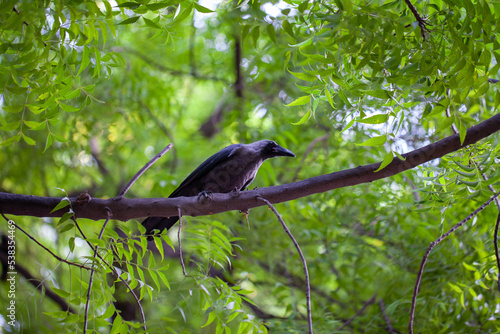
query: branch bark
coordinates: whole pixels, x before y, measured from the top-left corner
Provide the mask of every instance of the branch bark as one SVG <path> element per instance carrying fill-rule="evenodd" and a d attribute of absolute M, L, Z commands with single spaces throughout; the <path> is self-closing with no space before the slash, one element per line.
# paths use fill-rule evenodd
<path fill-rule="evenodd" d="M 71 206 L 77 218 L 86 218 L 95 220 L 106 219 L 108 209 L 114 213 L 113 218 L 122 221 L 149 216 L 174 216 L 178 214 L 177 208 L 181 206 L 183 215 L 195 216 L 208 215 L 234 210 L 245 211 L 265 204 L 256 198 L 261 197 L 274 204 L 293 200 L 313 194 L 374 181 L 392 176 L 438 158 L 481 140 L 500 130 L 500 113 L 467 130 L 465 141 L 461 145 L 458 133 L 403 155 L 405 161 L 396 158 L 383 170 L 376 172 L 381 163 L 376 163 L 314 177 L 288 184 L 235 193 L 221 194 L 213 194 L 213 200 L 205 203 L 199 203 L 197 196 L 191 197 L 165 198 L 145 198 L 131 199 L 125 198 L 93 199 L 88 203 L 77 203 L 76 198 L 71 198 Z M 6 214 L 41 217 L 60 217 L 68 211 L 67 207 L 54 212 L 50 212 L 63 199 L 56 197 L 41 197 L 0 192 L 0 211 Z"/>

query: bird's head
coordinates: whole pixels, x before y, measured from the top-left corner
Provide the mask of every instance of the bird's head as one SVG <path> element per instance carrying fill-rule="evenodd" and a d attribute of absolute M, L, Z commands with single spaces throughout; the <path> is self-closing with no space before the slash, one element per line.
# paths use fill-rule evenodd
<path fill-rule="evenodd" d="M 270 140 L 262 140 L 251 144 L 260 154 L 264 159 L 280 156 L 284 156 L 295 157 L 295 154 L 289 150 L 284 148 L 280 146 L 275 142 Z"/>

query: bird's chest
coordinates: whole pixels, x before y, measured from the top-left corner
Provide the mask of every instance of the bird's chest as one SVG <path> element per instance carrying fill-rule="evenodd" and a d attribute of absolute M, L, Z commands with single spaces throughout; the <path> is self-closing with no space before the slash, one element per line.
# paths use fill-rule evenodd
<path fill-rule="evenodd" d="M 262 162 L 260 161 L 248 161 L 244 162 L 236 159 L 218 166 L 208 173 L 203 189 L 206 191 L 227 193 L 235 189 L 240 190 L 254 179 L 259 168 Z"/>

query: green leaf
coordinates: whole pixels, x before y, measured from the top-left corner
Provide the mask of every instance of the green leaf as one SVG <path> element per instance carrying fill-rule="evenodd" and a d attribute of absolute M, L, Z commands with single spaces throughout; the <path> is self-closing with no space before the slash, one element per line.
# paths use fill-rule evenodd
<path fill-rule="evenodd" d="M 214 11 L 210 9 L 200 5 L 195 2 L 194 5 L 195 9 L 199 12 L 204 13 L 213 13 Z"/>
<path fill-rule="evenodd" d="M 351 127 L 352 127 L 355 121 L 355 118 L 352 118 L 350 122 L 343 128 L 345 129 L 342 129 L 340 133 L 341 133 L 347 130 Z"/>
<path fill-rule="evenodd" d="M 466 132 L 467 130 L 463 122 L 461 122 L 460 125 L 459 129 L 460 141 L 461 145 L 463 145 L 466 137 Z"/>
<path fill-rule="evenodd" d="M 11 113 L 17 113 L 21 112 L 24 108 L 24 105 L 19 105 L 7 106 L 3 105 L 1 108 L 5 111 Z"/>
<path fill-rule="evenodd" d="M 304 47 L 310 45 L 313 40 L 313 38 L 316 36 L 313 36 L 299 43 L 295 44 L 289 44 L 290 47 Z"/>
<path fill-rule="evenodd" d="M 306 122 L 310 118 L 312 113 L 310 109 L 299 121 L 295 123 L 290 123 L 293 125 L 300 125 Z"/>
<path fill-rule="evenodd" d="M 143 18 L 143 19 L 147 26 L 151 27 L 155 29 L 163 29 L 158 24 L 151 20 L 144 17 Z"/>
<path fill-rule="evenodd" d="M 378 114 L 372 116 L 360 119 L 361 118 L 356 119 L 357 122 L 367 124 L 379 124 L 387 122 L 388 118 L 388 115 L 386 114 Z"/>
<path fill-rule="evenodd" d="M 69 112 L 75 112 L 80 110 L 80 108 L 72 106 L 67 104 L 61 103 L 59 103 L 59 105 L 64 111 Z"/>
<path fill-rule="evenodd" d="M 380 167 L 376 170 L 374 171 L 377 172 L 383 169 L 393 161 L 394 156 L 392 151 L 388 152 L 381 163 Z"/>
<path fill-rule="evenodd" d="M 446 283 L 456 292 L 458 293 L 462 293 L 462 289 L 458 286 L 450 282 Z"/>
<path fill-rule="evenodd" d="M 269 36 L 272 41 L 272 42 L 276 44 L 277 42 L 276 38 L 276 34 L 274 26 L 272 24 L 268 24 L 266 28 L 267 34 Z"/>
<path fill-rule="evenodd" d="M 287 71 L 299 79 L 307 81 L 315 81 L 317 78 L 315 76 L 305 73 L 297 72 L 293 72 L 289 70 Z"/>
<path fill-rule="evenodd" d="M 174 3 L 171 1 L 163 1 L 165 2 L 161 2 L 148 4 L 146 6 L 148 9 L 153 11 L 165 8 L 172 5 Z"/>
<path fill-rule="evenodd" d="M 24 122 L 30 129 L 31 130 L 41 130 L 45 128 L 46 124 L 46 122 L 44 121 L 39 122 L 31 121 L 24 121 Z"/>
<path fill-rule="evenodd" d="M 54 208 L 50 213 L 52 213 L 66 207 L 67 206 L 71 204 L 71 203 L 68 197 L 63 197 L 60 202 Z"/>
<path fill-rule="evenodd" d="M 130 18 L 129 18 L 117 24 L 118 25 L 126 25 L 134 23 L 142 16 L 135 16 Z"/>
<path fill-rule="evenodd" d="M 175 22 L 177 23 L 182 21 L 188 17 L 191 13 L 193 10 L 193 3 L 190 3 L 186 9 L 175 18 Z M 180 9 L 180 5 L 179 3 L 179 7 Z"/>
<path fill-rule="evenodd" d="M 161 256 L 162 260 L 164 259 L 164 254 L 162 240 L 161 238 L 154 237 L 154 242 L 157 249 Z"/>
<path fill-rule="evenodd" d="M 72 210 L 70 210 L 70 211 L 63 214 L 63 215 L 56 224 L 56 227 L 60 226 L 63 223 L 72 217 L 74 214 Z"/>
<path fill-rule="evenodd" d="M 201 328 L 205 327 L 209 325 L 214 321 L 216 317 L 216 313 L 214 312 L 210 312 L 207 320 L 205 324 L 201 326 Z"/>
<path fill-rule="evenodd" d="M 117 7 L 124 8 L 134 9 L 138 8 L 141 4 L 140 3 L 132 2 L 125 2 L 118 5 L 117 6 Z"/>
<path fill-rule="evenodd" d="M 52 291 L 54 292 L 61 297 L 66 298 L 70 297 L 71 295 L 70 293 L 61 289 L 54 287 L 52 287 Z"/>
<path fill-rule="evenodd" d="M 302 96 L 298 98 L 292 102 L 284 106 L 288 107 L 291 106 L 295 106 L 304 105 L 310 103 L 311 97 L 310 95 L 305 95 L 307 96 Z"/>
<path fill-rule="evenodd" d="M 356 145 L 361 146 L 376 146 L 383 145 L 387 140 L 387 135 L 380 135 L 382 136 L 377 136 L 369 139 L 366 141 L 362 143 L 356 143 Z"/>
<path fill-rule="evenodd" d="M 75 224 L 67 224 L 65 225 L 60 229 L 58 233 L 61 235 L 62 234 L 72 229 L 73 229 L 74 225 Z"/>
<path fill-rule="evenodd" d="M 86 68 L 90 63 L 89 50 L 89 49 L 86 45 L 83 50 L 82 58 L 81 62 L 77 75 L 80 75 Z"/>
<path fill-rule="evenodd" d="M 15 142 L 19 142 L 21 135 L 19 134 L 16 135 L 7 139 L 0 144 L 0 146 L 7 146 L 13 144 Z"/>
<path fill-rule="evenodd" d="M 336 109 L 334 105 L 333 99 L 331 94 L 328 88 L 325 88 L 325 92 L 327 99 L 329 103 L 333 109 Z"/>

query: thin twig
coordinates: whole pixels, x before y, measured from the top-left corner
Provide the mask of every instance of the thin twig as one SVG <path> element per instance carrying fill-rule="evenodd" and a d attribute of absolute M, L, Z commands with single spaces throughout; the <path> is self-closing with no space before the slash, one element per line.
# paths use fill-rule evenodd
<path fill-rule="evenodd" d="M 307 157 L 310 153 L 316 144 L 322 141 L 327 141 L 330 136 L 330 132 L 327 132 L 325 135 L 318 137 L 311 141 L 305 152 L 302 157 L 301 161 L 298 167 L 295 172 L 295 174 L 293 178 L 293 181 L 297 180 L 298 174 L 302 168 L 304 164 Z"/>
<path fill-rule="evenodd" d="M 421 30 L 421 35 L 424 41 L 426 40 L 426 36 L 425 33 L 430 31 L 429 30 L 427 27 L 427 23 L 426 20 L 421 17 L 416 9 L 410 1 L 411 0 L 405 0 L 405 2 L 408 6 L 410 10 L 413 14 L 417 21 Z"/>
<path fill-rule="evenodd" d="M 84 239 L 87 243 L 89 247 L 93 250 L 95 255 L 100 258 L 103 262 L 112 272 L 128 289 L 134 298 L 138 306 L 142 318 L 144 331 L 147 332 L 146 322 L 145 317 L 144 311 L 141 304 L 139 299 L 136 294 L 130 286 L 127 281 L 124 280 L 118 273 L 114 267 L 110 265 L 107 261 L 104 260 L 100 254 L 96 252 L 94 247 L 88 240 L 86 236 L 81 228 L 78 223 L 75 217 L 73 215 L 72 219 L 74 222 L 77 228 Z"/>
<path fill-rule="evenodd" d="M 412 334 L 413 332 L 413 325 L 416 301 L 419 290 L 424 268 L 430 253 L 436 245 L 443 241 L 447 237 L 475 216 L 486 207 L 500 195 L 500 192 L 498 192 L 491 197 L 491 198 L 472 213 L 454 226 L 447 232 L 439 237 L 438 239 L 431 243 L 424 256 L 421 263 L 413 293 L 411 310 L 409 324 L 409 333 Z"/>
<path fill-rule="evenodd" d="M 386 313 L 385 305 L 382 298 L 379 298 L 378 302 L 382 313 L 385 321 L 386 322 L 387 330 L 389 333 L 390 334 L 395 334 L 394 328 L 392 326 L 390 322 L 390 320 Z"/>
<path fill-rule="evenodd" d="M 122 197 L 127 193 L 130 188 L 144 172 L 160 158 L 173 147 L 173 143 L 170 143 L 169 145 L 164 148 L 161 152 L 156 155 L 138 172 L 128 183 L 124 188 L 118 195 L 117 197 Z"/>
<path fill-rule="evenodd" d="M 309 275 L 306 260 L 303 254 L 299 245 L 286 225 L 281 216 L 271 203 L 267 200 L 260 196 L 257 196 L 256 199 L 263 202 L 267 204 L 274 213 L 282 225 L 285 231 L 295 246 L 301 259 L 305 275 L 306 289 L 306 296 L 307 310 L 308 320 L 309 334 L 313 334 L 313 326 L 311 309 L 310 284 Z"/>
<path fill-rule="evenodd" d="M 55 258 L 59 261 L 74 266 L 84 269 L 88 270 L 92 269 L 83 265 L 72 262 L 60 257 L 54 253 L 49 249 L 24 230 L 13 221 L 12 222 L 12 223 L 16 228 L 22 232 L 41 247 L 48 252 Z M 11 221 L 2 213 L 0 213 L 7 222 Z"/>
<path fill-rule="evenodd" d="M 376 294 L 374 294 L 369 300 L 365 302 L 361 309 L 358 310 L 354 316 L 353 316 L 349 319 L 339 328 L 336 330 L 338 331 L 342 330 L 345 327 L 350 323 L 363 312 L 366 308 L 367 307 L 375 302 L 376 296 Z"/>
<path fill-rule="evenodd" d="M 35 277 L 30 273 L 28 269 L 23 266 L 16 260 L 15 267 L 15 271 L 24 277 L 28 283 L 32 285 L 36 290 L 40 291 L 43 297 L 48 297 L 53 301 L 60 306 L 61 310 L 69 312 L 73 314 L 79 313 L 71 307 L 64 298 L 61 297 L 54 292 L 53 292 L 51 288 L 44 283 L 45 279 L 41 280 Z M 2 253 L 0 251 L 0 263 L 6 266 L 8 265 L 8 254 Z"/>
<path fill-rule="evenodd" d="M 498 216 L 495 227 L 494 238 L 495 255 L 496 257 L 498 273 L 497 280 L 497 284 L 499 292 L 500 292 L 500 259 L 498 243 L 498 234 L 500 222 L 500 211 Z"/>
<path fill-rule="evenodd" d="M 184 262 L 183 259 L 182 251 L 181 238 L 182 220 L 181 208 L 179 206 L 178 208 L 179 223 L 178 234 L 179 251 L 179 255 L 182 268 L 184 276 L 188 276 L 187 275 Z"/>
<path fill-rule="evenodd" d="M 87 332 L 88 318 L 88 313 L 90 301 L 91 292 L 95 270 L 95 265 L 93 265 L 91 271 L 89 281 L 89 285 L 87 293 L 87 298 L 85 308 L 83 331 L 84 334 Z M 108 212 L 108 216 L 104 223 L 102 228 L 98 237 L 98 240 L 101 240 L 104 231 L 112 215 L 112 214 L 109 210 Z M 96 258 L 98 250 L 98 246 L 96 244 L 94 252 L 94 259 Z"/>

